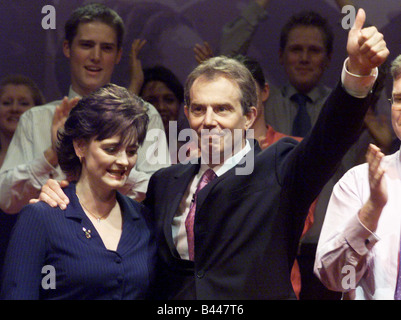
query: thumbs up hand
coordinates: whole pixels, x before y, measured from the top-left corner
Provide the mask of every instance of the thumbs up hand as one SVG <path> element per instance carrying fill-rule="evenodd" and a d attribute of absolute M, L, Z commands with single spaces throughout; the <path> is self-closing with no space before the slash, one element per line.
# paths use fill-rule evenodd
<path fill-rule="evenodd" d="M 364 9 L 359 9 L 355 19 L 354 25 L 348 35 L 347 50 L 349 58 L 348 65 L 348 69 L 351 73 L 359 75 L 369 75 L 374 68 L 380 66 L 387 58 L 389 54 L 389 51 L 383 38 L 383 35 L 378 31 L 376 27 L 371 27 L 363 28 L 366 19 L 366 15 Z"/>

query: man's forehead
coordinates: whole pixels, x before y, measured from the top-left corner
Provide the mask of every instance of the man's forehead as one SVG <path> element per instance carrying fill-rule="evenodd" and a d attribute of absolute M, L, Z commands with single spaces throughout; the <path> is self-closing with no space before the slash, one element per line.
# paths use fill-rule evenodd
<path fill-rule="evenodd" d="M 107 24 L 100 21 L 92 21 L 88 22 L 83 22 L 79 23 L 76 36 L 73 38 L 79 38 L 79 40 L 90 41 L 98 41 L 100 38 L 102 43 L 117 44 L 117 31 L 112 27 Z M 103 32 L 99 33 L 99 29 L 103 29 Z"/>
<path fill-rule="evenodd" d="M 191 88 L 191 89 L 196 85 L 211 85 L 215 84 L 216 85 L 224 83 L 224 84 L 230 86 L 230 84 L 233 88 L 240 89 L 238 83 L 233 79 L 224 74 L 216 73 L 218 74 L 210 75 L 204 74 L 195 79 Z"/>
<path fill-rule="evenodd" d="M 233 93 L 234 91 L 238 93 L 238 97 L 241 97 L 241 91 L 238 83 L 234 80 L 224 75 L 215 75 L 212 77 L 204 75 L 201 75 L 194 81 L 191 87 L 190 91 L 190 95 L 191 99 L 196 95 L 197 91 L 202 89 L 206 87 L 210 87 L 212 86 L 216 88 L 220 87 L 223 88 L 224 86 L 224 90 L 220 91 L 220 95 L 223 96 L 229 93 Z"/>
<path fill-rule="evenodd" d="M 291 29 L 288 35 L 287 45 L 292 44 L 312 44 L 322 46 L 324 47 L 325 44 L 323 31 L 319 28 L 314 26 L 310 26 L 298 25 Z"/>
<path fill-rule="evenodd" d="M 393 81 L 393 85 L 392 94 L 393 96 L 395 95 L 399 95 L 397 96 L 401 95 L 401 75 L 399 76 L 395 79 Z"/>
<path fill-rule="evenodd" d="M 224 105 L 241 106 L 241 91 L 238 84 L 233 80 L 223 76 L 215 77 L 213 79 L 205 77 L 201 79 L 200 77 L 194 81 L 190 91 L 190 105 L 193 106 L 208 105 L 215 106 Z"/>

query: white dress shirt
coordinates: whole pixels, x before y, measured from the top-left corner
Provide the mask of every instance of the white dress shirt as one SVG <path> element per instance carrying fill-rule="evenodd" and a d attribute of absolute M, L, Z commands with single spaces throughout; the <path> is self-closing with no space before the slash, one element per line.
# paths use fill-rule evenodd
<path fill-rule="evenodd" d="M 179 253 L 182 259 L 189 259 L 188 250 L 187 234 L 186 232 L 185 223 L 194 195 L 194 194 L 202 176 L 209 167 L 207 164 L 201 164 L 199 171 L 193 178 L 188 187 L 182 199 L 177 213 L 172 222 L 172 233 L 174 242 Z M 222 175 L 237 165 L 242 159 L 251 149 L 250 143 L 246 139 L 246 146 L 231 157 L 226 160 L 222 165 L 216 166 L 213 169 L 217 177 Z"/>

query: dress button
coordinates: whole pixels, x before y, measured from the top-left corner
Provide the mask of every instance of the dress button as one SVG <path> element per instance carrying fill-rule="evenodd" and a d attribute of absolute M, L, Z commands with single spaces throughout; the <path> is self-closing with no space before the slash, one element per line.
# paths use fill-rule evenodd
<path fill-rule="evenodd" d="M 196 277 L 199 279 L 202 279 L 203 278 L 205 274 L 203 270 L 201 270 L 196 273 Z"/>

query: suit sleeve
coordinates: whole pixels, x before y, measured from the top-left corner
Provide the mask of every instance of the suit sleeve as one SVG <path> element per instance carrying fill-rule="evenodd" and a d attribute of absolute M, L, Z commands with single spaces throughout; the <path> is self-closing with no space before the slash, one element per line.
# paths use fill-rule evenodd
<path fill-rule="evenodd" d="M 260 22 L 266 19 L 267 14 L 256 2 L 252 1 L 241 13 L 239 17 L 223 26 L 220 48 L 220 54 L 232 56 L 232 55 L 241 54 L 246 55 L 252 39 Z"/>
<path fill-rule="evenodd" d="M 369 106 L 369 96 L 365 98 L 357 98 L 352 96 L 345 91 L 340 82 L 328 98 L 311 133 L 296 147 L 290 150 L 286 144 L 279 144 L 283 150 L 278 150 L 277 155 L 285 159 L 277 159 L 278 166 L 279 178 L 285 190 L 292 207 L 287 209 L 293 212 L 306 213 L 308 208 L 320 192 L 323 187 L 338 168 L 342 158 L 350 147 L 356 142 L 363 127 L 364 116 Z"/>
<path fill-rule="evenodd" d="M 45 228 L 41 220 L 40 207 L 43 207 L 43 202 L 38 205 L 28 205 L 21 211 L 11 237 L 4 264 L 3 278 L 1 295 L 2 299 L 11 300 L 35 300 L 40 298 L 40 288 L 42 276 L 41 272 L 45 258 L 46 245 Z"/>

